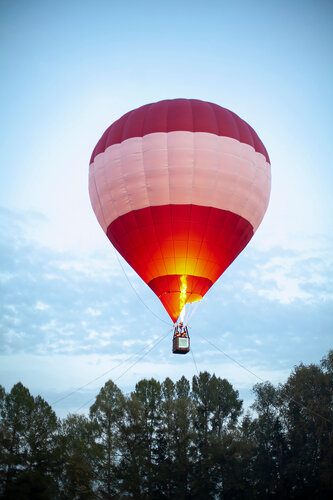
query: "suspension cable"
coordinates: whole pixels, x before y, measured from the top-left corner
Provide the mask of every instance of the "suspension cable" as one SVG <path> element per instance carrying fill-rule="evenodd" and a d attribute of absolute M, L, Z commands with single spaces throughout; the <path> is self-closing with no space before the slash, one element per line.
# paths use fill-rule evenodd
<path fill-rule="evenodd" d="M 154 316 L 162 322 L 169 325 L 171 324 L 167 321 L 159 317 L 143 300 L 137 292 L 131 282 L 127 275 L 127 274 L 123 266 L 119 257 L 118 253 L 114 247 L 113 248 L 115 253 L 119 264 L 129 284 L 139 300 Z"/>
<path fill-rule="evenodd" d="M 200 301 L 196 301 L 195 305 L 190 309 L 188 316 L 186 320 L 187 323 L 189 323 L 194 314 L 197 310 L 202 299 Z"/>
<path fill-rule="evenodd" d="M 225 352 L 215 344 L 206 338 L 198 332 L 194 332 L 202 338 L 208 343 L 225 356 L 238 365 L 243 369 L 254 376 L 255 377 L 263 383 L 267 382 L 255 373 L 233 358 Z M 305 409 L 307 412 L 322 419 L 331 424 L 333 424 L 333 421 L 320 414 L 315 411 L 310 409 L 306 406 L 295 399 L 293 397 L 287 396 L 289 400 L 293 402 L 301 408 Z M 274 407 L 278 409 L 278 407 L 277 406 L 273 404 Z"/>
<path fill-rule="evenodd" d="M 153 349 L 160 343 L 170 334 L 170 330 L 169 330 L 166 335 L 165 335 L 161 337 L 141 356 L 117 377 L 114 381 L 115 382 L 116 382 L 124 375 L 141 360 Z M 96 398 L 96 396 L 94 396 L 87 401 L 76 410 L 76 413 Z"/>
<path fill-rule="evenodd" d="M 196 361 L 195 360 L 193 349 L 191 346 L 190 350 L 192 355 L 193 360 L 196 370 L 198 376 L 199 378 L 199 373 Z"/>
<path fill-rule="evenodd" d="M 212 342 L 199 333 L 194 331 L 194 333 L 198 335 L 202 338 L 208 343 L 220 352 L 225 356 L 238 365 L 243 369 L 254 376 L 255 377 L 262 382 L 265 382 L 265 380 L 264 380 L 256 374 L 242 364 L 233 358 L 220 348 L 217 346 Z"/>
<path fill-rule="evenodd" d="M 147 349 L 147 346 L 145 346 L 137 352 L 133 354 L 132 354 L 127 358 L 120 362 L 116 365 L 112 367 L 98 376 L 92 379 L 83 385 L 77 388 L 71 392 L 57 399 L 51 403 L 51 407 L 52 406 L 65 399 L 71 396 L 89 385 L 94 382 L 98 380 L 119 367 L 125 363 L 126 363 L 137 356 L 143 351 Z"/>

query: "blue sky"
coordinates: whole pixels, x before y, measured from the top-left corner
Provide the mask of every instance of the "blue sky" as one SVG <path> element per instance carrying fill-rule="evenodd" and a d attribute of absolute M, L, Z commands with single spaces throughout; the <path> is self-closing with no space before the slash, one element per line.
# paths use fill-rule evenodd
<path fill-rule="evenodd" d="M 2 181 L 0 187 L 0 284 L 1 288 L 0 343 L 0 382 L 8 391 L 18 380 L 51 403 L 94 379 L 98 379 L 54 406 L 60 416 L 75 410 L 91 399 L 110 376 L 128 393 L 142 377 L 192 377 L 199 368 L 227 378 L 248 403 L 251 399 L 251 387 L 259 380 L 202 339 L 201 334 L 262 379 L 282 383 L 296 363 L 318 362 L 332 346 L 332 156 L 331 152 L 333 7 L 330 1 L 263 2 L 149 2 L 0 0 L 1 94 Z M 254 127 L 267 148 L 272 162 L 272 198 L 263 222 L 251 243 L 200 303 L 190 320 L 193 355 L 172 356 L 169 320 L 157 298 L 123 262 L 126 277 L 91 209 L 87 185 L 90 153 L 106 127 L 129 110 L 149 102 L 176 97 L 205 99 L 233 110 Z M 135 364 L 135 353 L 143 354 L 164 336 L 160 343 Z"/>

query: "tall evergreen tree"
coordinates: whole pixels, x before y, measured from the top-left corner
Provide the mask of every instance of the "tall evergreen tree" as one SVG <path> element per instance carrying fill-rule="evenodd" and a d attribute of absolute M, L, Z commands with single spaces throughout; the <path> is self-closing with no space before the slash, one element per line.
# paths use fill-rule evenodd
<path fill-rule="evenodd" d="M 145 499 L 148 491 L 147 462 L 146 433 L 146 420 L 144 407 L 134 392 L 126 399 L 124 408 L 125 412 L 124 417 L 120 425 L 120 443 L 121 459 L 118 470 L 119 474 L 119 478 L 122 483 L 123 492 L 129 493 L 130 497 L 138 500 Z"/>
<path fill-rule="evenodd" d="M 325 430 L 326 437 L 324 441 L 326 443 L 325 450 L 322 457 L 321 464 L 320 479 L 321 477 L 321 487 L 329 496 L 333 491 L 333 476 L 332 472 L 333 468 L 333 430 L 332 426 L 333 418 L 333 350 L 330 350 L 328 354 L 321 361 L 321 368 L 327 378 L 328 394 L 328 402 L 325 415 L 326 415 Z"/>
<path fill-rule="evenodd" d="M 100 453 L 96 458 L 95 471 L 100 493 L 103 497 L 109 499 L 116 498 L 119 490 L 119 483 L 117 475 L 119 460 L 120 447 L 119 440 L 119 428 L 124 415 L 124 396 L 118 387 L 110 379 L 100 391 L 96 398 L 95 402 L 90 408 L 90 418 L 92 422 L 96 427 L 97 435 L 97 442 L 100 447 Z"/>
<path fill-rule="evenodd" d="M 175 474 L 175 461 L 176 457 L 174 451 L 175 424 L 174 419 L 175 395 L 175 385 L 170 378 L 166 378 L 161 385 L 161 397 L 160 412 L 161 420 L 157 434 L 157 461 L 158 465 L 157 472 L 157 481 L 159 485 L 159 493 L 162 498 L 171 498 L 174 496 Z"/>
<path fill-rule="evenodd" d="M 161 403 L 162 399 L 161 386 L 159 382 L 152 378 L 149 380 L 144 379 L 137 383 L 135 389 L 135 396 L 141 404 L 143 408 L 144 421 L 143 423 L 145 439 L 141 445 L 145 451 L 144 466 L 145 470 L 144 475 L 146 485 L 145 486 L 146 495 L 150 498 L 154 498 L 159 495 L 159 486 L 157 481 L 158 465 L 157 453 L 158 445 L 157 437 L 160 429 L 162 417 L 161 412 Z"/>
<path fill-rule="evenodd" d="M 4 459 L 5 478 L 3 492 L 3 498 L 14 499 L 28 498 L 45 499 L 57 496 L 57 483 L 56 479 L 59 465 L 58 458 L 57 440 L 58 422 L 55 414 L 49 405 L 39 395 L 34 399 L 27 388 L 19 383 L 14 385 L 10 393 L 4 396 L 1 412 L 1 427 L 2 455 Z"/>
<path fill-rule="evenodd" d="M 1 438 L 3 462 L 4 488 L 4 495 L 10 498 L 11 493 L 17 484 L 22 473 L 26 468 L 26 460 L 28 445 L 28 432 L 34 405 L 34 400 L 29 391 L 20 383 L 16 383 L 9 394 L 3 394 L 3 399 L 1 411 Z"/>
<path fill-rule="evenodd" d="M 94 473 L 96 464 L 101 458 L 102 448 L 95 440 L 97 435 L 96 428 L 85 416 L 81 415 L 70 414 L 62 422 L 59 441 L 61 452 L 62 467 L 61 484 L 62 497 L 77 500 L 86 500 L 95 498 L 94 491 L 95 474 Z"/>
<path fill-rule="evenodd" d="M 288 480 L 291 485 L 294 497 L 304 499 L 317 497 L 323 498 L 331 492 L 332 481 L 327 476 L 327 471 L 330 466 L 333 471 L 333 464 L 329 457 L 332 457 L 332 448 L 333 416 L 332 409 L 333 393 L 332 380 L 329 371 L 323 371 L 321 367 L 313 364 L 306 366 L 301 363 L 294 370 L 280 390 L 281 404 L 281 410 L 286 426 L 286 437 L 290 451 L 287 473 Z"/>
<path fill-rule="evenodd" d="M 176 397 L 174 407 L 174 430 L 173 443 L 175 459 L 175 498 L 184 499 L 191 497 L 190 490 L 191 481 L 194 476 L 194 466 L 196 458 L 195 449 L 195 441 L 194 422 L 195 418 L 194 405 L 191 397 L 189 381 L 183 376 L 175 383 Z"/>
<path fill-rule="evenodd" d="M 228 488 L 227 484 L 228 480 L 226 473 L 225 457 L 230 453 L 230 446 L 231 440 L 229 434 L 233 429 L 242 410 L 242 402 L 239 398 L 238 391 L 235 391 L 227 380 L 219 378 L 206 372 L 201 372 L 198 377 L 194 375 L 192 383 L 192 394 L 195 404 L 195 412 L 196 418 L 195 423 L 196 433 L 197 455 L 196 473 L 193 482 L 193 490 L 196 498 L 200 499 L 218 497 L 223 498 L 224 492 Z"/>
<path fill-rule="evenodd" d="M 0 495 L 3 495 L 5 487 L 7 474 L 8 462 L 7 453 L 8 455 L 8 432 L 6 428 L 6 424 L 4 418 L 5 414 L 4 410 L 6 397 L 6 392 L 4 387 L 0 385 Z"/>
<path fill-rule="evenodd" d="M 279 498 L 283 498 L 284 493 L 286 486 L 284 474 L 288 452 L 284 436 L 283 423 L 280 416 L 280 407 L 279 392 L 270 382 L 255 384 L 253 389 L 256 399 L 252 407 L 257 412 L 257 417 L 253 419 L 251 427 L 252 435 L 255 441 L 256 447 L 253 459 L 253 489 L 254 493 L 262 498 L 269 498 L 272 494 Z"/>

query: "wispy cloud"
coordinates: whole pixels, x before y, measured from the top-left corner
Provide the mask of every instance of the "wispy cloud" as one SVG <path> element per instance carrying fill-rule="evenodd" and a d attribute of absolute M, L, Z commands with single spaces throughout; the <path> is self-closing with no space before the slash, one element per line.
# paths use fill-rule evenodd
<path fill-rule="evenodd" d="M 34 307 L 36 310 L 43 311 L 48 310 L 50 306 L 47 304 L 41 301 L 37 301 Z"/>
<path fill-rule="evenodd" d="M 100 316 L 102 314 L 101 310 L 92 308 L 93 307 L 88 307 L 85 312 L 89 315 L 92 316 Z"/>
<path fill-rule="evenodd" d="M 330 274 L 332 274 L 332 258 L 327 259 L 323 252 L 318 251 L 316 257 L 309 255 L 305 250 L 304 254 L 300 253 L 281 256 L 275 256 L 268 260 L 265 264 L 256 266 L 261 273 L 261 281 L 267 285 L 258 290 L 259 295 L 263 295 L 270 300 L 276 300 L 284 304 L 288 304 L 296 300 L 300 300 L 306 303 L 317 301 L 326 300 L 329 295 L 328 291 L 331 287 Z"/>

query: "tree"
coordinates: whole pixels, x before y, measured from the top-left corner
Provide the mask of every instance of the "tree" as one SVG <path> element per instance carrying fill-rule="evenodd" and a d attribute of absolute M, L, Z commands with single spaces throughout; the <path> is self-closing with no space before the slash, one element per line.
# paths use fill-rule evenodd
<path fill-rule="evenodd" d="M 333 492 L 333 477 L 332 473 L 333 465 L 333 437 L 332 426 L 327 426 L 328 420 L 332 423 L 333 421 L 333 350 L 330 350 L 326 357 L 321 360 L 321 367 L 327 379 L 328 391 L 328 401 L 326 417 L 327 417 L 326 424 L 327 431 L 326 445 L 326 449 L 322 456 L 320 477 L 321 477 L 322 488 L 330 494 Z"/>
<path fill-rule="evenodd" d="M 312 364 L 306 366 L 302 364 L 296 367 L 280 390 L 281 404 L 281 410 L 286 426 L 286 436 L 290 452 L 288 464 L 287 476 L 292 486 L 295 498 L 323 498 L 332 494 L 332 480 L 329 471 L 333 469 L 332 456 L 332 448 L 333 414 L 332 410 L 333 390 L 331 373 L 329 369 L 331 365 L 331 354 L 321 363 L 325 371 L 319 366 Z"/>
<path fill-rule="evenodd" d="M 172 441 L 175 460 L 174 473 L 175 490 L 174 498 L 178 498 L 182 500 L 190 497 L 190 483 L 194 476 L 194 471 L 193 469 L 196 457 L 195 450 L 195 435 L 194 426 L 195 414 L 194 405 L 190 393 L 190 383 L 184 376 L 175 383 L 176 397 L 174 402 L 173 411 L 174 424 Z"/>
<path fill-rule="evenodd" d="M 124 415 L 124 396 L 118 387 L 110 379 L 100 391 L 96 398 L 95 402 L 90 409 L 90 418 L 92 422 L 96 427 L 97 437 L 97 442 L 100 447 L 100 453 L 96 461 L 96 476 L 101 494 L 108 499 L 114 498 L 118 491 L 119 487 L 117 476 L 120 449 L 119 436 L 119 428 Z"/>
<path fill-rule="evenodd" d="M 60 436 L 61 456 L 63 466 L 61 483 L 62 487 L 62 494 L 64 498 L 70 498 L 74 500 L 89 499 L 94 498 L 94 482 L 95 478 L 94 471 L 96 461 L 100 459 L 101 451 L 100 446 L 95 442 L 96 434 L 96 428 L 85 416 L 71 414 L 62 421 Z"/>
<path fill-rule="evenodd" d="M 4 488 L 6 481 L 8 463 L 7 456 L 7 447 L 6 443 L 7 435 L 6 437 L 7 431 L 6 426 L 3 417 L 5 414 L 4 410 L 6 397 L 6 392 L 3 386 L 0 385 L 0 445 L 0 495 L 4 494 Z"/>
<path fill-rule="evenodd" d="M 156 449 L 157 469 L 157 477 L 156 479 L 159 485 L 159 490 L 162 497 L 169 498 L 174 497 L 175 473 L 176 472 L 175 465 L 176 458 L 174 445 L 175 431 L 174 411 L 175 405 L 175 385 L 171 379 L 167 377 L 161 385 L 161 391 L 160 416 L 161 418 L 156 437 L 157 445 Z"/>
<path fill-rule="evenodd" d="M 227 380 L 212 376 L 207 372 L 202 372 L 197 376 L 193 376 L 192 387 L 192 396 L 195 403 L 195 416 L 196 442 L 198 451 L 195 478 L 193 482 L 193 488 L 196 498 L 215 498 L 217 494 L 222 498 L 227 488 L 228 479 L 226 475 L 226 457 L 230 450 L 231 439 L 229 433 L 233 429 L 242 410 L 242 402 L 239 398 L 238 391 L 235 391 Z"/>
<path fill-rule="evenodd" d="M 143 423 L 144 439 L 141 444 L 144 450 L 143 467 L 144 465 L 143 476 L 146 479 L 145 486 L 146 495 L 150 498 L 159 495 L 159 486 L 157 481 L 158 465 L 158 459 L 157 454 L 158 444 L 157 437 L 160 429 L 162 417 L 161 412 L 161 403 L 162 399 L 161 388 L 161 384 L 153 378 L 149 380 L 144 379 L 137 383 L 135 389 L 135 396 L 143 408 Z"/>
<path fill-rule="evenodd" d="M 16 383 L 9 394 L 2 394 L 1 423 L 1 434 L 4 480 L 4 495 L 10 498 L 10 491 L 13 490 L 18 478 L 26 468 L 26 459 L 28 443 L 27 442 L 28 431 L 34 404 L 33 398 L 28 390 L 20 383 Z"/>
<path fill-rule="evenodd" d="M 161 409 L 161 422 L 158 433 L 157 439 L 158 443 L 157 454 L 158 461 L 157 474 L 157 481 L 160 486 L 160 490 L 161 498 L 176 498 L 180 500 L 188 497 L 192 463 L 190 458 L 193 454 L 193 404 L 190 397 L 190 385 L 187 378 L 183 377 L 174 384 L 170 378 L 166 378 L 161 387 L 162 396 Z"/>
<path fill-rule="evenodd" d="M 1 422 L 2 455 L 4 460 L 5 478 L 4 492 L 3 497 L 8 499 L 27 498 L 45 499 L 56 496 L 57 492 L 56 478 L 58 467 L 56 443 L 56 435 L 58 428 L 58 421 L 51 407 L 39 395 L 34 399 L 28 390 L 21 383 L 14 385 L 10 393 L 5 395 L 2 399 Z"/>
<path fill-rule="evenodd" d="M 284 474 L 288 452 L 286 442 L 284 435 L 283 423 L 280 415 L 280 405 L 279 392 L 270 382 L 257 384 L 253 387 L 253 391 L 256 395 L 256 399 L 252 407 L 256 411 L 257 415 L 249 426 L 252 437 L 255 443 L 255 450 L 253 458 L 252 478 L 254 495 L 264 498 L 274 495 L 279 498 L 283 498 L 286 490 L 286 486 Z"/>
<path fill-rule="evenodd" d="M 148 489 L 147 464 L 146 433 L 146 420 L 144 407 L 137 397 L 135 393 L 133 393 L 126 399 L 124 409 L 124 417 L 120 425 L 120 443 L 121 459 L 118 470 L 123 491 L 128 492 L 133 498 L 138 500 L 146 498 L 146 493 Z"/>

